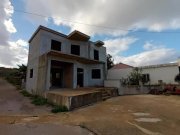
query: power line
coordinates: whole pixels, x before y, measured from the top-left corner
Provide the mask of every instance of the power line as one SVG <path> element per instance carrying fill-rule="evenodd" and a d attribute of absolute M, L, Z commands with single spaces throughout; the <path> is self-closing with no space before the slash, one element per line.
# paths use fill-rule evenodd
<path fill-rule="evenodd" d="M 124 29 L 119 27 L 115 27 L 103 26 L 90 24 L 76 21 L 73 21 L 69 19 L 64 18 L 52 17 L 41 14 L 36 13 L 32 12 L 30 12 L 22 10 L 17 9 L 13 9 L 14 12 L 17 12 L 27 14 L 36 16 L 46 18 L 58 19 L 62 21 L 63 23 L 63 21 L 66 22 L 78 24 L 85 25 L 89 26 L 94 27 L 105 29 L 118 30 L 129 32 L 140 33 L 158 33 L 156 34 L 161 33 L 180 33 L 180 31 L 173 32 L 171 31 L 163 31 L 159 32 L 147 31 L 138 30 L 136 31 L 137 30 L 132 30 Z M 12 10 L 9 8 L 5 8 L 6 9 Z M 4 9 L 4 7 L 0 7 L 1 8 L 3 8 Z"/>

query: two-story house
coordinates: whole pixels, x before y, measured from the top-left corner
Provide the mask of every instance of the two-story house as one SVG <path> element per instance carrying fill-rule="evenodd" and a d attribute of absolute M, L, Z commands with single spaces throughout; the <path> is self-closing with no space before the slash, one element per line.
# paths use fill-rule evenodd
<path fill-rule="evenodd" d="M 90 36 L 87 35 L 78 31 L 74 31 L 67 35 L 58 32 L 43 26 L 39 26 L 38 28 L 32 36 L 29 41 L 29 50 L 27 71 L 26 90 L 32 93 L 41 94 L 46 91 L 56 88 L 71 88 L 86 87 L 103 86 L 103 82 L 106 76 L 106 69 L 107 71 L 106 62 L 106 49 L 103 42 L 101 41 L 94 42 L 90 41 Z"/>

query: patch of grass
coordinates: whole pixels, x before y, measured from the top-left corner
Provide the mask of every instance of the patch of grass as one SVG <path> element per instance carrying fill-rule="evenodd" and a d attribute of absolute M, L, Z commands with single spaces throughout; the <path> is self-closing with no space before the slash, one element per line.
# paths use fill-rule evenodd
<path fill-rule="evenodd" d="M 31 99 L 31 103 L 35 105 L 40 106 L 45 105 L 53 107 L 52 108 L 51 112 L 54 113 L 63 112 L 67 112 L 68 110 L 69 109 L 65 106 L 60 106 L 56 105 L 51 102 L 50 102 L 45 98 L 37 95 L 33 95 L 28 92 L 24 90 L 23 89 L 20 93 L 26 97 L 29 97 Z"/>
<path fill-rule="evenodd" d="M 23 90 L 20 92 L 23 96 L 28 97 L 32 97 L 33 95 L 24 90 Z"/>
<path fill-rule="evenodd" d="M 63 112 L 67 112 L 68 110 L 69 109 L 65 106 L 56 106 L 58 105 L 54 106 L 52 110 L 50 111 L 53 113 Z"/>
<path fill-rule="evenodd" d="M 31 97 L 32 101 L 31 103 L 38 106 L 45 105 L 47 104 L 47 99 L 43 97 L 35 95 L 36 96 Z"/>

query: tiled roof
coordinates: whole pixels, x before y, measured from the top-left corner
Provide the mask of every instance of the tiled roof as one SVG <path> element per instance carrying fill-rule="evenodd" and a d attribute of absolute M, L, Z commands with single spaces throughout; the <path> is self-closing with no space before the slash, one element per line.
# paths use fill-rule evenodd
<path fill-rule="evenodd" d="M 110 69 L 121 69 L 130 68 L 134 68 L 131 66 L 126 64 L 120 63 L 115 65 Z"/>

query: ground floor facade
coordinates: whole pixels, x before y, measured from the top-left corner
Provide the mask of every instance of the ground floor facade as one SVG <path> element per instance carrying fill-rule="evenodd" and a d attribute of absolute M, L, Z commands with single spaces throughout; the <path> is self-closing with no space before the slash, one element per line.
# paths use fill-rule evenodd
<path fill-rule="evenodd" d="M 26 86 L 26 90 L 32 93 L 34 92 L 37 93 L 41 93 L 44 91 L 48 91 L 52 89 L 67 88 L 91 87 L 103 86 L 104 78 L 105 80 L 106 67 L 105 63 L 101 63 L 92 61 L 77 59 L 55 56 L 56 55 L 44 55 L 39 57 L 38 65 L 34 65 L 30 63 L 28 65 L 28 69 Z"/>

